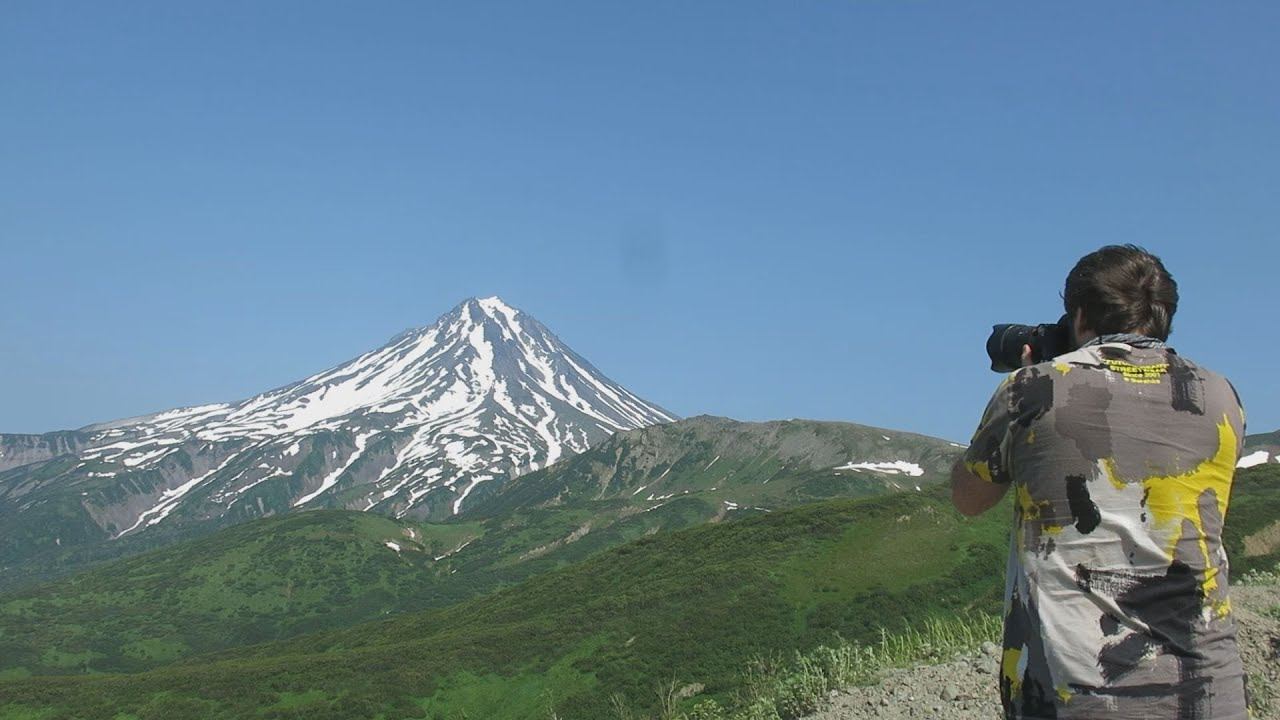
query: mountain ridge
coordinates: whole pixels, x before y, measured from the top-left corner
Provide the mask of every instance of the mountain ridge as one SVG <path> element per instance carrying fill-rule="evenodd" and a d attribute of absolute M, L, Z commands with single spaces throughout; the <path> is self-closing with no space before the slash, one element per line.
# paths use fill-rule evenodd
<path fill-rule="evenodd" d="M 20 667 L 37 674 L 138 671 L 168 660 L 239 644 L 255 633 L 270 640 L 417 609 L 447 606 L 586 559 L 595 554 L 641 538 L 706 523 L 733 522 L 817 501 L 934 491 L 958 450 L 946 441 L 851 424 L 793 420 L 747 423 L 707 416 L 617 434 L 584 453 L 525 476 L 517 494 L 439 522 L 419 522 L 354 511 L 317 509 L 250 521 L 99 566 L 49 584 L 17 588 L 0 596 L 0 675 Z M 856 459 L 878 469 L 836 470 Z M 286 609 L 271 603 L 288 595 L 295 599 Z M 902 468 L 921 469 L 920 476 L 904 475 Z M 60 652 L 45 658 L 40 649 L 52 647 Z M 597 492 L 606 478 L 609 492 Z"/>
<path fill-rule="evenodd" d="M 714 493 L 732 510 L 749 506 L 866 495 L 885 490 L 908 490 L 944 480 L 962 445 L 924 435 L 850 423 L 799 419 L 749 422 L 705 414 L 681 420 L 618 433 L 565 462 L 552 474 L 542 471 L 528 473 L 480 497 L 465 517 L 481 517 L 517 507 L 538 507 L 571 499 L 641 501 L 646 511 L 654 509 L 654 503 L 690 495 Z M 784 477 L 783 484 L 767 487 L 774 477 Z"/>
<path fill-rule="evenodd" d="M 612 381 L 536 319 L 495 297 L 466 299 L 428 326 L 401 332 L 383 346 L 311 376 L 240 401 L 190 406 L 39 435 L 0 435 L 0 566 L 67 543 L 108 542 L 162 529 L 167 525 L 229 524 L 304 507 L 338 507 L 420 519 L 458 514 L 472 491 L 486 483 L 497 484 L 581 451 L 617 431 L 673 420 L 677 417 Z"/>

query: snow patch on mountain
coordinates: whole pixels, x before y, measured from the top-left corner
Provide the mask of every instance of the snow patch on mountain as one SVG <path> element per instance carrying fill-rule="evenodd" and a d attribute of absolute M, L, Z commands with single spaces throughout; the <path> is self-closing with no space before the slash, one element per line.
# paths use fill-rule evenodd
<path fill-rule="evenodd" d="M 888 462 L 852 462 L 833 468 L 838 470 L 870 471 L 889 474 L 903 474 L 914 477 L 924 476 L 924 469 L 917 464 L 905 461 L 890 461 Z"/>
<path fill-rule="evenodd" d="M 1258 450 L 1240 458 L 1236 467 L 1243 469 L 1267 463 L 1271 460 L 1271 454 L 1266 450 Z M 1280 463 L 1280 455 L 1276 455 L 1276 461 Z"/>
<path fill-rule="evenodd" d="M 238 402 L 200 405 L 90 426 L 77 431 L 86 437 L 79 465 L 54 480 L 72 485 L 92 482 L 85 502 L 105 504 L 93 510 L 125 535 L 162 522 L 193 502 L 192 515 L 213 518 L 235 506 L 244 513 L 251 504 L 270 513 L 305 507 L 341 507 L 423 517 L 460 513 L 479 485 L 505 480 L 578 453 L 612 433 L 675 420 L 675 415 L 641 399 L 605 376 L 532 317 L 494 297 L 464 301 L 429 327 L 405 331 L 382 347 L 303 380 Z M 207 452 L 223 460 L 212 467 L 192 459 Z M 103 478 L 117 477 L 118 489 L 101 492 Z M 255 503 L 236 504 L 252 492 Z"/>

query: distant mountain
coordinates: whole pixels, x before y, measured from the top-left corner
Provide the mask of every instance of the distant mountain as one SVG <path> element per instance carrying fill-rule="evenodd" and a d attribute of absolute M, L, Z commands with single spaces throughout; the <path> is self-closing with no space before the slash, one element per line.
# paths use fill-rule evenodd
<path fill-rule="evenodd" d="M 953 442 L 846 423 L 793 420 L 751 424 L 703 415 L 645 429 L 621 432 L 586 452 L 515 480 L 507 488 L 443 523 L 396 520 L 369 513 L 326 511 L 294 513 L 238 525 L 204 538 L 171 544 L 144 555 L 117 561 L 47 584 L 0 596 L 0 677 L 19 668 L 31 673 L 135 672 L 191 655 L 374 619 L 392 613 L 451 605 L 582 560 L 598 552 L 648 536 L 711 522 L 744 519 L 823 499 L 880 495 L 898 490 L 920 495 L 941 481 L 958 450 Z"/>
<path fill-rule="evenodd" d="M 1245 448 L 1237 467 L 1246 468 L 1271 462 L 1280 463 L 1280 430 L 1271 433 L 1250 435 L 1246 437 Z"/>
<path fill-rule="evenodd" d="M 620 501 L 639 510 L 649 511 L 682 498 L 709 500 L 722 512 L 767 509 L 830 498 L 865 496 L 893 490 L 915 490 L 946 479 L 951 465 L 964 446 L 927 436 L 848 423 L 799 420 L 748 423 L 706 415 L 616 434 L 587 451 L 553 467 L 521 477 L 482 495 L 465 515 L 474 518 L 497 514 L 519 507 L 557 506 L 572 501 Z"/>
<path fill-rule="evenodd" d="M 475 490 L 557 462 L 617 432 L 675 420 L 673 415 L 611 381 L 532 317 L 494 297 L 464 301 L 429 327 L 403 332 L 383 347 L 301 381 L 239 402 L 186 408 L 43 435 L 0 435 L 0 568 L 45 553 L 58 556 L 64 549 L 149 534 L 172 536 L 194 526 L 220 526 L 298 509 L 325 507 L 375 511 L 401 518 L 442 518 L 462 511 Z"/>

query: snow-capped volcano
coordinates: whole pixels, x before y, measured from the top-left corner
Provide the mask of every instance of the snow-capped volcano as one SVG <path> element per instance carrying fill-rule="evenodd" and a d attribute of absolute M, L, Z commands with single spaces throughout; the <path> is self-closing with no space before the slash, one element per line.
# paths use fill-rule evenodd
<path fill-rule="evenodd" d="M 113 537 L 128 535 L 177 517 L 195 520 L 241 519 L 306 507 L 338 507 L 423 517 L 456 514 L 480 484 L 500 482 L 578 452 L 614 432 L 674 420 L 674 416 L 611 381 L 533 318 L 494 297 L 464 301 L 431 326 L 402 333 L 385 346 L 299 382 L 239 402 L 178 409 L 45 436 L 0 436 L 0 470 L 23 466 L 0 475 L 0 503 L 29 508 L 73 488 L 96 524 Z M 68 467 L 55 475 L 45 467 L 60 457 Z"/>

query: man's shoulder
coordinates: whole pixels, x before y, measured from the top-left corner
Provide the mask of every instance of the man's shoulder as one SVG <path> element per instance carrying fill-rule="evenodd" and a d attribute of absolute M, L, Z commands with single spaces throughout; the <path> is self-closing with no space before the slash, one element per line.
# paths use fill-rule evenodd
<path fill-rule="evenodd" d="M 1050 366 L 1060 366 L 1091 367 L 1102 369 L 1108 369 L 1120 363 L 1159 364 L 1175 353 L 1171 348 L 1164 347 L 1150 348 L 1140 348 L 1121 342 L 1109 342 L 1084 346 L 1056 357 L 1044 364 Z"/>
<path fill-rule="evenodd" d="M 1060 364 L 1079 366 L 1085 366 L 1104 367 L 1103 357 L 1099 349 L 1103 346 L 1097 345 L 1079 348 L 1056 357 L 1042 364 L 1048 366 Z"/>
<path fill-rule="evenodd" d="M 1174 365 L 1193 370 L 1203 378 L 1225 378 L 1212 370 L 1179 353 L 1171 347 L 1140 348 L 1117 342 L 1088 345 L 1058 356 L 1050 360 L 1031 367 L 1043 370 L 1057 367 L 1060 371 L 1067 366 L 1074 367 L 1091 367 L 1101 369 L 1111 369 L 1122 364 L 1153 365 Z"/>
<path fill-rule="evenodd" d="M 1197 375 L 1206 380 L 1216 381 L 1230 385 L 1230 381 L 1222 374 L 1183 355 L 1174 352 L 1170 354 L 1176 363 L 1184 367 L 1193 369 Z"/>
<path fill-rule="evenodd" d="M 1063 378 L 1075 369 L 1109 371 L 1095 375 L 1088 372 L 1077 374 L 1071 378 L 1077 382 L 1110 382 L 1105 378 L 1110 374 L 1117 374 L 1124 379 L 1138 383 L 1159 381 L 1158 377 L 1167 376 L 1180 384 L 1193 377 L 1201 387 L 1213 392 L 1227 393 L 1239 404 L 1239 395 L 1230 381 L 1223 375 L 1179 353 L 1171 347 L 1139 348 L 1122 343 L 1102 343 L 1079 348 L 1042 363 L 1024 368 L 1013 375 L 1016 380 L 1019 373 L 1028 373 L 1023 379 L 1051 374 Z"/>
<path fill-rule="evenodd" d="M 1206 386 L 1214 389 L 1233 401 L 1237 406 L 1242 404 L 1239 394 L 1235 387 L 1226 376 L 1207 367 L 1199 364 L 1181 355 L 1174 353 L 1172 356 L 1177 364 L 1182 368 L 1184 373 L 1189 370 Z"/>
<path fill-rule="evenodd" d="M 1022 384 L 1046 377 L 1063 377 L 1078 368 L 1107 369 L 1105 356 L 1097 351 L 1098 345 L 1077 349 L 1042 362 L 1019 368 L 1007 375 L 1006 384 L 1014 385 Z"/>

